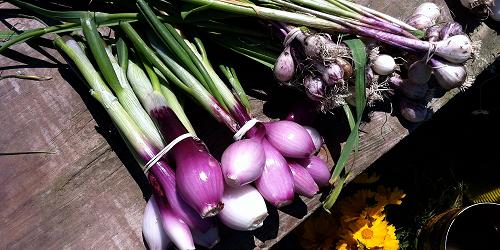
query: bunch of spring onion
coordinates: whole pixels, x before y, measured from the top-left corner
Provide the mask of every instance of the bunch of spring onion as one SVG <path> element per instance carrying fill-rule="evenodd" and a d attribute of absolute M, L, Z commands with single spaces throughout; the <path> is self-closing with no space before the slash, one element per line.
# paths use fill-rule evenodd
<path fill-rule="evenodd" d="M 212 115 L 234 132 L 241 135 L 235 137 L 236 141 L 228 147 L 222 155 L 221 164 L 227 190 L 232 190 L 224 193 L 223 199 L 226 208 L 221 211 L 219 218 L 231 228 L 250 230 L 260 226 L 267 213 L 251 218 L 255 221 L 245 222 L 224 215 L 231 200 L 242 202 L 246 199 L 235 199 L 242 189 L 253 183 L 265 200 L 277 207 L 285 206 L 293 201 L 294 192 L 311 197 L 319 191 L 318 185 L 324 185 L 324 177 L 316 178 L 319 174 L 329 176 L 329 172 L 325 163 L 313 155 L 317 149 L 310 134 L 303 126 L 291 121 L 257 122 L 252 119 L 249 113 L 250 108 L 248 100 L 242 89 L 233 69 L 228 67 L 220 67 L 222 71 L 236 91 L 235 96 L 217 73 L 210 63 L 204 46 L 200 39 L 194 37 L 194 44 L 184 37 L 170 24 L 160 22 L 150 7 L 144 1 L 138 0 L 138 8 L 156 34 L 148 33 L 147 37 L 151 43 L 151 47 L 134 29 L 130 24 L 121 24 L 120 26 L 137 51 L 166 77 L 170 81 L 186 92 Z M 240 129 L 248 126 L 246 130 Z M 317 179 L 317 184 L 313 176 Z"/>
<path fill-rule="evenodd" d="M 186 128 L 180 120 L 173 109 L 180 113 L 175 97 L 171 94 L 156 81 L 154 87 L 137 65 L 128 62 L 128 51 L 123 40 L 117 43 L 119 62 L 112 53 L 109 47 L 107 48 L 98 33 L 90 13 L 82 17 L 83 32 L 89 48 L 106 82 L 100 76 L 78 43 L 71 37 L 58 38 L 55 43 L 70 59 L 77 67 L 91 89 L 91 93 L 104 107 L 116 125 L 140 164 L 150 163 L 165 143 L 169 143 L 181 135 L 188 133 Z M 222 208 L 223 179 L 219 164 L 210 154 L 202 142 L 188 135 L 172 147 L 166 158 L 175 168 L 175 172 L 167 163 L 164 158 L 157 159 L 146 171 L 154 192 L 156 202 L 164 231 L 168 237 L 179 249 L 194 249 L 192 234 L 200 237 L 199 243 L 208 246 L 215 244 L 218 240 L 218 233 L 212 219 L 202 219 L 218 214 Z M 153 141 L 144 131 L 154 135 L 158 135 L 159 141 Z M 155 127 L 147 128 L 146 124 L 153 124 L 153 120 L 161 133 L 161 137 Z"/>

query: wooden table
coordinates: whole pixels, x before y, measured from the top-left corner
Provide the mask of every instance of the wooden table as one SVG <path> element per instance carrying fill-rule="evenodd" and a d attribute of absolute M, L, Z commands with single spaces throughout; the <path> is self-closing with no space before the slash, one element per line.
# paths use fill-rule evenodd
<path fill-rule="evenodd" d="M 59 249 L 63 248 L 80 249 L 145 249 L 141 232 L 143 208 L 150 191 L 146 180 L 102 110 L 89 96 L 87 91 L 48 40 L 39 40 L 16 46 L 0 56 L 0 71 L 3 75 L 20 72 L 27 74 L 51 76 L 53 80 L 42 82 L 14 79 L 0 80 L 0 152 L 35 150 L 50 150 L 55 154 L 39 154 L 0 156 L 0 249 Z M 268 248 L 285 236 L 320 206 L 320 194 L 312 199 L 302 198 L 289 207 L 280 210 L 270 209 L 270 215 L 263 227 L 255 232 L 235 232 L 222 227 L 221 232 L 223 239 L 217 249 L 237 249 Z M 371 121 L 362 125 L 360 154 L 347 165 L 357 175 L 406 136 L 415 126 L 403 126 L 398 118 L 385 112 L 373 112 Z M 483 45 L 478 59 L 469 63 L 469 74 L 478 75 L 500 54 L 500 37 L 485 23 L 466 22 L 473 40 L 483 40 Z M 400 18 L 407 17 L 420 1 L 388 0 L 384 1 L 358 0 L 358 2 Z M 2 14 L 12 6 L 2 2 L 0 11 L 1 28 L 11 25 L 20 30 L 34 27 L 34 23 L 5 18 Z M 453 89 L 441 98 L 432 101 L 432 108 L 436 111 L 458 92 Z M 435 1 L 444 8 L 443 20 L 450 20 L 450 12 L 442 0 Z M 262 107 L 262 101 L 253 100 L 254 107 Z M 328 145 L 334 148 L 338 145 Z"/>

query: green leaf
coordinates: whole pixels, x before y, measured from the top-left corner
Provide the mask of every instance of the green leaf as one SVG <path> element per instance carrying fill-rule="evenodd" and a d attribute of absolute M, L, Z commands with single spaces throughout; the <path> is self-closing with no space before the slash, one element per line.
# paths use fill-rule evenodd
<path fill-rule="evenodd" d="M 106 81 L 111 87 L 115 92 L 120 92 L 122 88 L 118 78 L 110 60 L 105 50 L 105 45 L 98 31 L 95 23 L 90 12 L 84 13 L 81 18 L 81 22 L 84 35 L 87 42 L 95 60 Z"/>
<path fill-rule="evenodd" d="M 367 61 L 367 56 L 365 47 L 362 41 L 356 38 L 344 40 L 344 42 L 350 47 L 355 67 L 355 85 L 356 107 L 356 122 L 342 150 L 339 158 L 332 174 L 330 182 L 338 184 L 330 192 L 323 204 L 323 208 L 328 211 L 332 208 L 343 186 L 346 178 L 340 177 L 340 175 L 346 164 L 353 149 L 357 150 L 359 143 L 359 128 L 363 112 L 366 105 L 365 82 L 365 69 Z"/>
<path fill-rule="evenodd" d="M 80 23 L 80 17 L 84 14 L 88 11 L 72 11 L 68 10 L 62 11 L 56 11 L 45 9 L 40 7 L 23 1 L 15 0 L 10 0 L 10 2 L 18 7 L 28 9 L 40 15 L 42 15 L 55 20 L 74 23 Z M 131 19 L 136 20 L 137 18 L 137 13 L 116 13 L 112 14 L 100 12 L 92 12 L 92 16 L 95 22 L 99 23 L 108 21 L 113 20 L 117 20 L 126 21 Z"/>

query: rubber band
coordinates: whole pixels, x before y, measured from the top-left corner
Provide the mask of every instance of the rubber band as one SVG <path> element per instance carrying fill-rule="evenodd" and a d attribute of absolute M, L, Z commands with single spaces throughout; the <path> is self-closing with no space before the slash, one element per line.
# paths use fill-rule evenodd
<path fill-rule="evenodd" d="M 155 164 L 167 153 L 178 143 L 185 139 L 192 137 L 192 138 L 197 139 L 197 137 L 189 133 L 186 133 L 179 136 L 172 141 L 167 145 L 151 159 L 144 165 L 143 170 L 144 173 L 147 174 L 150 168 Z"/>
<path fill-rule="evenodd" d="M 254 118 L 248 121 L 234 134 L 233 139 L 236 140 L 240 140 L 243 136 L 245 134 L 259 122 L 260 121 Z"/>

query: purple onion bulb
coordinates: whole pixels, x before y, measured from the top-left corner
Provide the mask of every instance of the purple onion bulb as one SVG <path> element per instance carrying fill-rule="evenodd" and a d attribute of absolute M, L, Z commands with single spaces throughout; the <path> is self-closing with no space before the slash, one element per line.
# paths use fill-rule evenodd
<path fill-rule="evenodd" d="M 267 131 L 266 137 L 269 143 L 275 147 L 282 155 L 286 157 L 297 158 L 304 158 L 310 155 L 315 152 L 315 147 L 311 137 L 305 128 L 299 124 L 290 121 L 282 120 L 281 121 L 277 121 L 265 123 L 266 133 Z"/>
<path fill-rule="evenodd" d="M 309 134 L 310 135 L 315 147 L 315 152 L 318 152 L 323 144 L 324 144 L 324 140 L 319 131 L 312 127 L 308 126 L 303 126 L 307 131 Z"/>
<path fill-rule="evenodd" d="M 294 189 L 297 194 L 310 198 L 312 198 L 319 190 L 318 186 L 312 177 L 309 173 L 304 167 L 297 163 L 293 161 L 289 161 L 289 166 L 293 176 L 294 184 Z"/>
<path fill-rule="evenodd" d="M 162 223 L 163 229 L 166 234 L 172 241 L 178 249 L 184 249 L 186 250 L 195 249 L 193 239 L 189 227 L 178 217 L 175 214 L 171 209 L 169 205 L 162 200 L 157 196 L 155 196 L 157 205 L 158 205 L 160 217 Z"/>
<path fill-rule="evenodd" d="M 262 142 L 266 157 L 266 161 L 262 175 L 255 181 L 255 185 L 259 192 L 264 198 L 267 201 L 274 206 L 278 208 L 292 203 L 294 196 L 294 182 L 292 174 L 287 162 L 280 152 L 273 147 L 265 138 Z"/>
<path fill-rule="evenodd" d="M 331 175 L 330 171 L 326 162 L 319 157 L 317 156 L 311 156 L 308 158 L 306 158 L 298 160 L 297 162 L 308 171 L 311 176 L 319 187 L 326 187 L 330 185 L 329 180 Z"/>
<path fill-rule="evenodd" d="M 428 89 L 429 89 L 428 84 L 419 84 L 413 83 L 408 80 L 404 79 L 402 79 L 398 76 L 394 76 L 389 79 L 389 84 L 399 91 L 406 97 L 415 100 L 423 99 L 427 95 Z"/>
<path fill-rule="evenodd" d="M 330 86 L 336 85 L 343 82 L 344 76 L 344 72 L 342 67 L 335 63 L 331 63 L 326 66 L 325 66 L 321 63 L 315 63 L 315 66 L 318 71 L 321 75 L 323 82 Z"/>
<path fill-rule="evenodd" d="M 144 238 L 150 250 L 158 250 L 167 249 L 171 242 L 167 235 L 164 232 L 161 220 L 160 215 L 159 209 L 154 197 L 151 197 L 147 203 L 144 211 L 143 220 L 143 232 Z"/>
<path fill-rule="evenodd" d="M 265 153 L 259 141 L 254 139 L 242 139 L 231 144 L 224 152 L 221 159 L 222 170 L 226 183 L 230 186 L 242 186 L 254 181 L 261 176 L 264 167 L 265 159 Z"/>
<path fill-rule="evenodd" d="M 433 42 L 438 41 L 440 38 L 440 34 L 441 28 L 438 26 L 435 25 L 430 27 L 426 30 L 425 37 L 426 37 L 428 41 Z"/>

